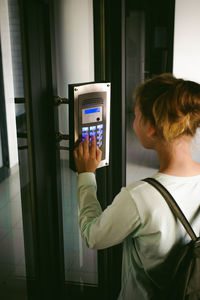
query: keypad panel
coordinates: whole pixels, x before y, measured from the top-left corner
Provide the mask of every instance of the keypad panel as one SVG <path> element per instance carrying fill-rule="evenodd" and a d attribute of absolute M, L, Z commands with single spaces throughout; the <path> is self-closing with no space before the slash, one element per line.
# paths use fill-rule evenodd
<path fill-rule="evenodd" d="M 103 145 L 104 131 L 104 126 L 103 124 L 99 124 L 95 126 L 92 126 L 82 127 L 82 141 L 84 141 L 84 138 L 88 135 L 90 137 L 90 141 L 91 141 L 91 137 L 94 136 L 96 137 L 97 144 L 99 147 L 100 149 Z"/>

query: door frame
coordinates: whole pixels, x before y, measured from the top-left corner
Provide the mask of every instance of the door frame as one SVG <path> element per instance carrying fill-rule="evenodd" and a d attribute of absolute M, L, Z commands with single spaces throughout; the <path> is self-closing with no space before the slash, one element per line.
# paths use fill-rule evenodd
<path fill-rule="evenodd" d="M 102 81 L 111 82 L 111 118 L 110 153 L 110 163 L 108 167 L 97 170 L 96 174 L 98 199 L 104 209 L 110 204 L 126 183 L 126 133 L 125 110 L 125 0 L 94 0 L 94 28 L 95 32 L 94 36 L 95 68 L 95 81 Z M 119 293 L 121 285 L 122 244 L 107 249 L 98 251 L 98 263 L 104 267 L 99 268 L 99 283 L 102 288 L 104 299 L 116 299 Z"/>
<path fill-rule="evenodd" d="M 32 0 L 28 1 L 24 0 L 19 0 L 21 28 L 24 78 L 25 100 L 27 118 L 27 129 L 28 147 L 30 182 L 32 213 L 32 224 L 34 251 L 35 273 L 35 277 L 29 277 L 29 272 L 28 267 L 32 257 L 27 255 L 28 241 L 24 235 L 25 250 L 25 255 L 27 270 L 28 299 L 64 299 L 64 262 L 63 243 L 61 198 L 57 198 L 60 194 L 59 185 L 55 183 L 59 180 L 59 168 L 57 168 L 58 158 L 59 154 L 56 145 L 54 122 L 56 123 L 55 116 L 52 84 L 50 34 L 49 5 L 49 1 Z"/>

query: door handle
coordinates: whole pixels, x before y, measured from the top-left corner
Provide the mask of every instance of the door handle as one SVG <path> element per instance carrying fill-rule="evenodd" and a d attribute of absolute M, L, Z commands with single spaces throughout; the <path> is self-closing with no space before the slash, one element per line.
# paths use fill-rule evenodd
<path fill-rule="evenodd" d="M 69 99 L 67 98 L 63 98 L 59 96 L 55 96 L 54 99 L 54 104 L 57 106 L 63 104 L 69 104 Z M 69 136 L 68 134 L 64 134 L 60 132 L 57 132 L 56 135 L 56 142 L 59 143 L 63 140 L 69 140 Z M 71 148 L 67 147 L 58 145 L 57 148 L 59 150 L 68 150 Z"/>
<path fill-rule="evenodd" d="M 63 98 L 59 96 L 55 96 L 54 99 L 55 106 L 56 105 L 65 104 L 69 104 L 69 99 L 67 98 Z"/>
<path fill-rule="evenodd" d="M 56 141 L 58 144 L 63 140 L 69 140 L 69 136 L 68 134 L 64 134 L 60 132 L 57 132 L 56 135 Z M 69 150 L 69 147 L 62 146 L 58 145 L 57 148 L 59 150 Z"/>
<path fill-rule="evenodd" d="M 58 142 L 58 143 L 63 140 L 69 140 L 69 135 L 68 134 L 64 134 L 60 132 L 57 132 L 56 135 L 56 142 Z"/>

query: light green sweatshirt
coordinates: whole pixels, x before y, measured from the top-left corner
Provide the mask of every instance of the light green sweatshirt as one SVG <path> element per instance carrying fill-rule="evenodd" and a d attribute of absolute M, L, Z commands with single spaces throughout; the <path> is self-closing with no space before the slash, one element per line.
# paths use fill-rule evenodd
<path fill-rule="evenodd" d="M 104 249 L 123 242 L 122 281 L 121 290 L 118 300 L 145 300 L 153 299 L 154 291 L 154 286 L 164 287 L 165 281 L 171 274 L 173 267 L 173 259 L 177 256 L 178 247 L 190 239 L 182 225 L 176 219 L 171 212 L 167 204 L 158 191 L 148 183 L 142 181 L 138 181 L 122 189 L 109 206 L 103 212 L 97 199 L 96 192 L 97 187 L 94 173 L 82 173 L 78 175 L 78 181 L 79 221 L 80 230 L 83 238 L 86 242 L 87 246 L 94 249 Z M 170 192 L 190 222 L 196 234 L 199 235 L 200 231 L 200 175 L 189 177 L 179 177 L 158 173 L 152 176 L 162 183 Z"/>

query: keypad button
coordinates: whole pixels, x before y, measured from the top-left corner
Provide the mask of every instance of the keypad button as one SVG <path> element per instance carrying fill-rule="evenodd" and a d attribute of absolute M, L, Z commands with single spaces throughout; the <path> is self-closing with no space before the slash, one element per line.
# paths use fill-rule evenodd
<path fill-rule="evenodd" d="M 98 130 L 97 133 L 98 135 L 103 134 L 103 130 Z"/>
<path fill-rule="evenodd" d="M 103 124 L 99 124 L 98 126 L 97 124 L 97 129 L 100 130 L 98 129 L 103 129 Z"/>
<path fill-rule="evenodd" d="M 90 136 L 96 136 L 96 132 L 95 131 L 93 132 L 90 131 Z"/>
<path fill-rule="evenodd" d="M 96 126 L 90 126 L 90 131 L 96 131 Z"/>
<path fill-rule="evenodd" d="M 82 132 L 85 132 L 89 131 L 89 127 L 82 127 Z"/>
<path fill-rule="evenodd" d="M 88 133 L 82 133 L 82 137 L 85 138 L 86 138 L 87 135 L 88 137 Z"/>

